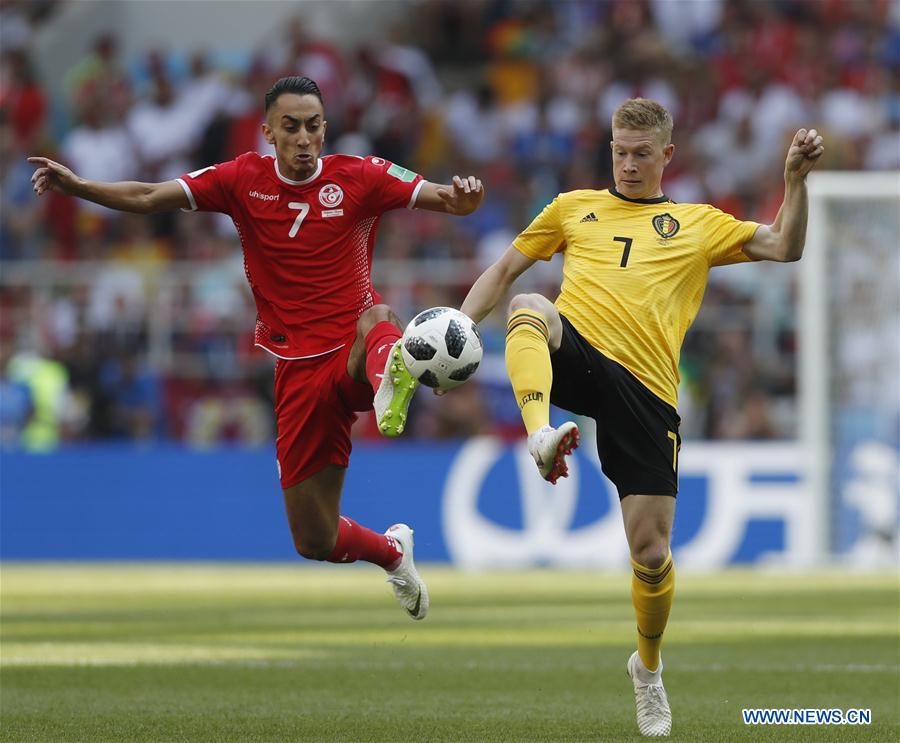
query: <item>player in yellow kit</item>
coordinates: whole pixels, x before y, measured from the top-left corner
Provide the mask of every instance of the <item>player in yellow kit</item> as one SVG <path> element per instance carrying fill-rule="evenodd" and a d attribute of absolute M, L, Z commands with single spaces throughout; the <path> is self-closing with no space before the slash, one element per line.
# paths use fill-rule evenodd
<path fill-rule="evenodd" d="M 612 151 L 615 188 L 560 193 L 473 286 L 460 309 L 478 322 L 503 298 L 515 279 L 538 260 L 549 260 L 557 251 L 564 254 L 563 282 L 555 304 L 539 294 L 519 294 L 510 301 L 506 353 L 507 368 L 529 437 L 527 442 L 541 475 L 552 483 L 568 473 L 565 458 L 578 444 L 578 428 L 572 421 L 553 429 L 549 424 L 549 403 L 596 420 L 598 452 L 604 472 L 618 489 L 633 569 L 632 595 L 637 621 L 637 649 L 625 667 L 634 684 L 638 727 L 645 736 L 669 735 L 672 719 L 661 675 L 660 645 L 672 602 L 675 578 L 670 547 L 677 483 L 680 418 L 677 413 L 678 368 L 681 343 L 701 304 L 710 267 L 757 260 L 798 261 L 803 251 L 808 211 L 805 178 L 823 152 L 822 137 L 814 130 L 797 130 L 786 156 L 784 201 L 772 226 L 741 221 L 709 205 L 672 203 L 661 191 L 662 173 L 674 155 L 671 114 L 655 101 L 638 98 L 625 101 L 614 113 Z"/>

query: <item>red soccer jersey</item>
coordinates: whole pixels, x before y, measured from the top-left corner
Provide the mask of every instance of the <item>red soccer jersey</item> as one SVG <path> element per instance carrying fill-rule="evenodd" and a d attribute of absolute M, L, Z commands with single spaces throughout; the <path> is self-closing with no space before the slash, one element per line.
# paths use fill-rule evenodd
<path fill-rule="evenodd" d="M 381 300 L 371 284 L 371 263 L 378 221 L 384 212 L 406 206 L 411 208 L 423 181 L 420 176 L 381 158 L 332 155 L 320 158 L 314 175 L 301 182 L 281 176 L 275 158 L 247 152 L 236 159 L 190 173 L 177 180 L 185 190 L 193 210 L 222 212 L 232 217 L 242 243 L 245 269 L 257 306 L 256 344 L 281 358 L 294 359 L 321 355 L 341 348 L 352 338 L 359 315 Z"/>

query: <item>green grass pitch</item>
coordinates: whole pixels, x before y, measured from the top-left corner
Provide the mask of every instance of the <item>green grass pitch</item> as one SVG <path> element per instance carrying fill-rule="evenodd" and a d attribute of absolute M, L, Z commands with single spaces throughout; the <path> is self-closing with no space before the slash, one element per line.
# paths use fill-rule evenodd
<path fill-rule="evenodd" d="M 636 729 L 632 691 L 623 666 L 635 644 L 628 575 L 540 571 L 469 575 L 434 566 L 423 566 L 433 600 L 427 620 L 413 623 L 399 610 L 379 570 L 371 566 L 290 566 L 176 565 L 3 565 L 0 650 L 0 741 L 317 741 L 641 741 Z M 664 644 L 665 678 L 673 711 L 673 741 L 900 741 L 900 643 L 897 575 L 834 573 L 809 576 L 737 571 L 707 576 L 679 574 L 676 601 Z M 869 708 L 873 718 L 871 726 L 743 726 L 741 707 Z"/>

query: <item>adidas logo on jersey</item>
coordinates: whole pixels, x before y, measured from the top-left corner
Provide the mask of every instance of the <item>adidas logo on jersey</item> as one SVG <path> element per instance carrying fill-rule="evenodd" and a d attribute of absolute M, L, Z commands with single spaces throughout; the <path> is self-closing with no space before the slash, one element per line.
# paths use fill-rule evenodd
<path fill-rule="evenodd" d="M 599 222 L 594 212 L 592 212 L 580 219 L 580 223 L 591 222 Z"/>

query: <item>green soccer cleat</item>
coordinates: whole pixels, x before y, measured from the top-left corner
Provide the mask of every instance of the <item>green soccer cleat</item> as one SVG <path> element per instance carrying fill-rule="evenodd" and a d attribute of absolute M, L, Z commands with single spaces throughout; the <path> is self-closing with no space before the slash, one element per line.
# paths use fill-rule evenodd
<path fill-rule="evenodd" d="M 419 383 L 408 371 L 402 357 L 401 348 L 402 339 L 396 342 L 388 357 L 380 385 L 375 394 L 373 402 L 378 429 L 383 436 L 392 437 L 400 435 L 406 426 L 408 406 Z"/>

